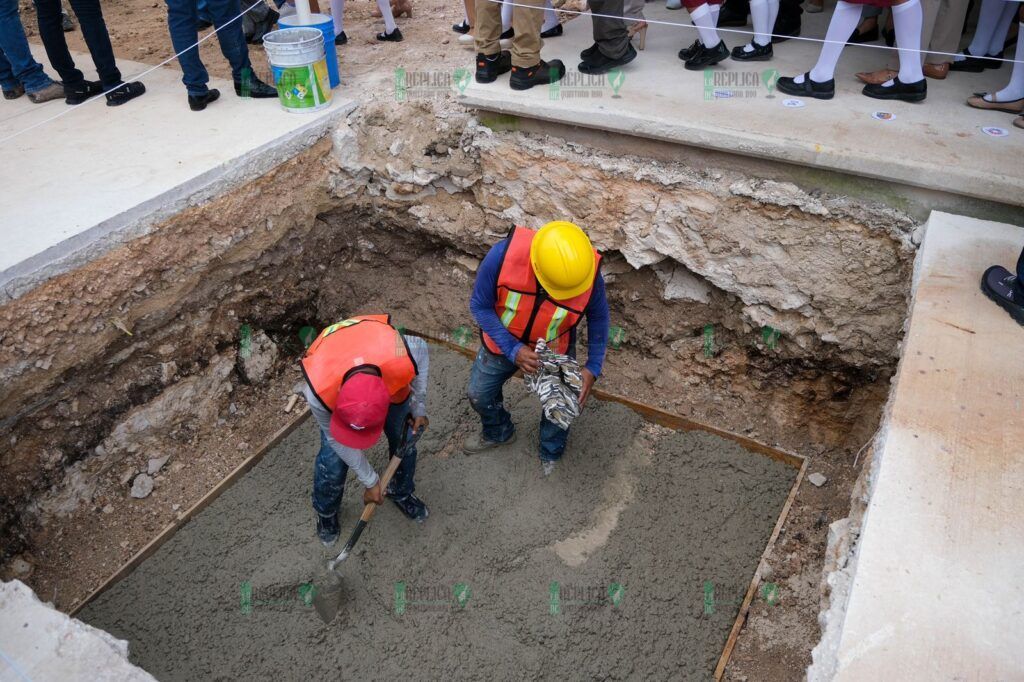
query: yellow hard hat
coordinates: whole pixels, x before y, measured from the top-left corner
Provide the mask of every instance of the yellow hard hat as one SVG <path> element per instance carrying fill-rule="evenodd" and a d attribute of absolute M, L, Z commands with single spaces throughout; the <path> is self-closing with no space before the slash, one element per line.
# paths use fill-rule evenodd
<path fill-rule="evenodd" d="M 557 300 L 565 300 L 577 296 L 590 288 L 594 279 L 596 266 L 594 253 L 590 240 L 580 227 L 568 221 L 552 221 L 543 226 L 534 237 L 531 244 L 530 257 L 533 270 L 539 282 L 551 297 Z"/>

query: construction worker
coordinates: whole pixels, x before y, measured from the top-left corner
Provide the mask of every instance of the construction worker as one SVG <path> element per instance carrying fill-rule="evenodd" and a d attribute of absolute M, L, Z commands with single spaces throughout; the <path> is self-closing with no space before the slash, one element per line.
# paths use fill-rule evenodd
<path fill-rule="evenodd" d="M 588 349 L 579 401 L 581 408 L 601 371 L 608 337 L 609 314 L 603 278 L 599 271 L 600 257 L 581 228 L 570 222 L 555 221 L 537 230 L 514 226 L 508 237 L 491 248 L 479 267 L 469 308 L 481 329 L 483 343 L 473 364 L 468 391 L 470 402 L 481 418 L 483 432 L 466 440 L 463 450 L 468 454 L 475 454 L 515 440 L 515 428 L 503 403 L 502 386 L 518 369 L 532 374 L 538 370 L 538 356 L 534 348 L 537 340 L 543 338 L 554 352 L 575 356 L 576 327 L 584 315 L 588 323 Z M 568 432 L 542 416 L 540 427 L 540 458 L 544 475 L 549 475 L 564 452 Z"/>
<path fill-rule="evenodd" d="M 377 443 L 382 431 L 386 436 L 391 454 L 396 453 L 406 428 L 406 437 L 428 425 L 425 402 L 429 359 L 426 343 L 420 338 L 404 336 L 390 324 L 390 315 L 363 315 L 344 320 L 325 328 L 308 349 L 300 364 L 306 381 L 305 397 L 321 431 L 321 445 L 314 471 L 312 503 L 317 515 L 316 532 L 325 546 L 333 544 L 340 532 L 338 516 L 347 472 L 351 467 L 365 489 L 363 503 L 383 503 L 379 477 L 362 452 Z M 417 450 L 410 448 L 383 495 L 389 497 L 411 520 L 422 521 L 429 515 L 426 505 L 413 494 Z"/>

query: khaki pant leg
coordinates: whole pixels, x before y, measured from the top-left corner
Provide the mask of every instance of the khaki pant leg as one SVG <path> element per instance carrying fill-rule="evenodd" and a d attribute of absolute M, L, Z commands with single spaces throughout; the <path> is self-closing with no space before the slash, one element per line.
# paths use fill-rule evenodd
<path fill-rule="evenodd" d="M 521 68 L 533 67 L 539 63 L 542 43 L 540 33 L 544 18 L 544 0 L 516 0 L 517 6 L 513 6 L 513 28 L 515 33 L 512 44 L 511 55 L 513 66 Z M 530 5 L 529 9 L 518 5 Z"/>
<path fill-rule="evenodd" d="M 501 4 L 487 0 L 476 0 L 475 5 L 476 23 L 473 27 L 476 48 L 477 52 L 489 56 L 500 53 L 500 46 L 499 39 L 502 32 L 501 13 Z"/>

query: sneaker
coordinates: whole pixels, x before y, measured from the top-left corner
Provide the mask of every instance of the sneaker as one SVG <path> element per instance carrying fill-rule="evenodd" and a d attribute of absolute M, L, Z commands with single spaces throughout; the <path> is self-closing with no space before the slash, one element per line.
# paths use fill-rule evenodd
<path fill-rule="evenodd" d="M 477 454 L 491 449 L 516 442 L 516 433 L 514 432 L 507 440 L 499 442 L 487 440 L 480 434 L 468 437 L 464 443 L 463 448 L 463 452 L 468 455 Z"/>
<path fill-rule="evenodd" d="M 62 84 L 53 81 L 49 86 L 37 91 L 28 93 L 28 97 L 33 103 L 40 104 L 51 100 L 62 99 L 65 97 L 65 90 Z"/>
<path fill-rule="evenodd" d="M 578 66 L 578 70 L 582 73 L 595 75 L 604 74 L 613 69 L 624 65 L 634 60 L 637 56 L 637 51 L 631 44 L 627 44 L 627 53 L 618 59 L 612 59 L 607 57 L 599 51 L 588 59 L 581 62 Z"/>
<path fill-rule="evenodd" d="M 557 462 L 555 461 L 550 461 L 542 460 L 542 474 L 545 478 L 549 476 L 555 471 Z"/>
<path fill-rule="evenodd" d="M 564 32 L 563 26 L 560 22 L 550 29 L 540 32 L 540 38 L 544 39 L 562 36 Z"/>
<path fill-rule="evenodd" d="M 1016 276 L 1001 266 L 992 266 L 986 270 L 981 279 L 981 290 L 989 298 L 1009 313 L 1019 324 L 1024 325 L 1024 285 L 1018 281 Z"/>
<path fill-rule="evenodd" d="M 205 109 L 207 105 L 218 100 L 220 95 L 219 90 L 215 89 L 211 89 L 202 95 L 195 96 L 191 95 L 188 96 L 188 100 L 189 106 L 192 111 L 201 111 Z"/>
<path fill-rule="evenodd" d="M 882 84 L 866 84 L 861 92 L 868 97 L 885 100 L 899 100 L 909 102 L 921 102 L 927 97 L 927 79 L 923 78 L 915 83 L 904 83 L 896 76 L 890 85 Z"/>
<path fill-rule="evenodd" d="M 377 33 L 376 40 L 384 42 L 400 42 L 404 39 L 400 30 L 397 26 L 394 30 L 389 33 L 387 32 Z"/>
<path fill-rule="evenodd" d="M 825 82 L 819 83 L 811 80 L 808 72 L 803 75 L 804 79 L 802 83 L 796 83 L 795 78 L 789 77 L 779 77 L 776 86 L 777 90 L 785 94 L 807 97 L 826 100 L 833 98 L 835 93 L 835 80 L 831 79 Z"/>
<path fill-rule="evenodd" d="M 476 69 L 475 78 L 478 83 L 492 83 L 501 75 L 510 71 L 512 67 L 511 62 L 511 55 L 509 51 L 502 51 L 495 55 L 488 57 L 480 53 L 476 57 Z"/>
<path fill-rule="evenodd" d="M 8 90 L 8 89 L 3 90 L 3 95 L 4 99 L 10 100 L 14 100 L 19 98 L 25 94 L 24 86 L 18 84 L 13 88 Z"/>
<path fill-rule="evenodd" d="M 278 94 L 277 89 L 265 83 L 255 76 L 250 74 L 243 82 L 234 82 L 234 89 L 237 96 L 257 99 L 262 98 L 277 98 Z"/>
<path fill-rule="evenodd" d="M 537 85 L 543 85 L 556 82 L 564 76 L 565 72 L 564 64 L 559 60 L 553 60 L 549 62 L 542 60 L 538 64 L 531 67 L 512 67 L 512 74 L 510 78 L 510 85 L 513 90 L 527 90 Z"/>
<path fill-rule="evenodd" d="M 73 86 L 65 86 L 65 102 L 69 105 L 79 105 L 91 98 L 102 93 L 103 89 L 101 82 L 84 80 L 80 83 Z"/>
<path fill-rule="evenodd" d="M 733 49 L 731 53 L 732 59 L 738 61 L 765 61 L 770 60 L 773 56 L 773 50 L 771 42 L 766 45 L 760 45 L 755 42 L 749 43 L 753 49 L 747 51 L 746 46 L 738 46 Z"/>
<path fill-rule="evenodd" d="M 679 59 L 685 62 L 691 59 L 703 46 L 700 39 L 696 39 L 690 46 L 680 49 L 677 55 Z"/>
<path fill-rule="evenodd" d="M 387 497 L 392 500 L 397 507 L 409 518 L 414 521 L 421 522 L 429 516 L 429 511 L 426 505 L 418 498 L 414 494 L 410 494 L 399 497 L 388 493 Z"/>
<path fill-rule="evenodd" d="M 730 51 L 721 39 L 716 46 L 709 48 L 702 45 L 700 50 L 684 63 L 684 67 L 688 70 L 702 70 L 718 63 L 730 56 Z"/>
<path fill-rule="evenodd" d="M 316 532 L 318 537 L 325 547 L 329 547 L 336 542 L 340 534 L 340 530 L 338 514 L 336 513 L 332 516 L 323 516 L 317 513 Z"/>
<path fill-rule="evenodd" d="M 137 81 L 123 84 L 112 91 L 106 94 L 107 106 L 119 106 L 144 94 L 146 89 L 143 83 Z"/>

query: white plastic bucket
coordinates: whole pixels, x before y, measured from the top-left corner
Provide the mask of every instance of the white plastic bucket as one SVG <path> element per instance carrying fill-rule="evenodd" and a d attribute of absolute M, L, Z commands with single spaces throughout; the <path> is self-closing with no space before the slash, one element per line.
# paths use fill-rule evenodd
<path fill-rule="evenodd" d="M 281 105 L 287 112 L 300 113 L 316 111 L 330 106 L 332 96 L 325 56 L 323 32 L 315 28 L 290 28 L 267 33 L 263 40 Z"/>

